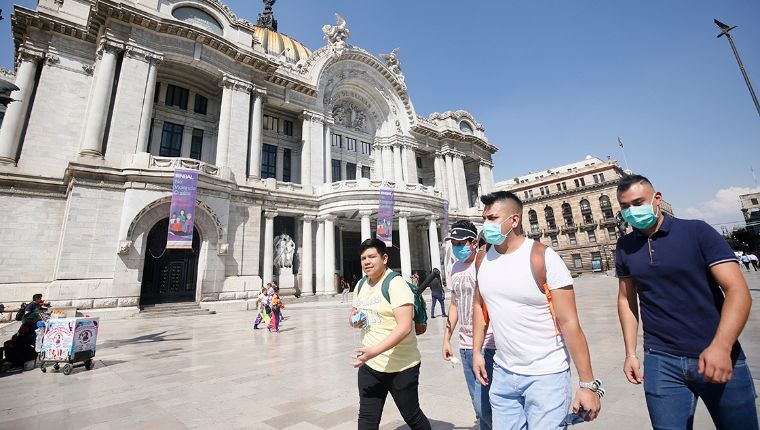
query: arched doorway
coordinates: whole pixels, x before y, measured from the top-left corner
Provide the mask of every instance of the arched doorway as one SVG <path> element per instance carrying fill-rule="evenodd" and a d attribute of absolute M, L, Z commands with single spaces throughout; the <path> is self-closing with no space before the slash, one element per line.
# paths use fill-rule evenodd
<path fill-rule="evenodd" d="M 192 249 L 166 249 L 167 234 L 169 219 L 165 218 L 153 226 L 148 235 L 144 264 L 140 300 L 140 305 L 189 301 L 195 301 L 198 262 L 201 240 L 198 230 L 194 228 Z"/>

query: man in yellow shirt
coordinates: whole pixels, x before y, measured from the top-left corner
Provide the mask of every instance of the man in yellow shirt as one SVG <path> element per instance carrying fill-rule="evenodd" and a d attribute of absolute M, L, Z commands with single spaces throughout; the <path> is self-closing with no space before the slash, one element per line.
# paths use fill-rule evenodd
<path fill-rule="evenodd" d="M 418 394 L 420 358 L 413 322 L 414 305 L 414 294 L 401 276 L 391 279 L 388 290 L 390 300 L 386 300 L 382 292 L 383 281 L 392 271 L 387 268 L 388 256 L 385 243 L 377 239 L 366 239 L 359 248 L 362 267 L 367 279 L 363 280 L 354 295 L 352 312 L 349 321 L 352 327 L 361 329 L 362 347 L 356 350 L 354 367 L 358 368 L 358 387 L 360 399 L 360 408 L 357 428 L 361 430 L 378 429 L 387 395 L 390 392 L 402 416 L 411 429 L 427 430 L 431 428 L 430 423 L 420 408 Z"/>

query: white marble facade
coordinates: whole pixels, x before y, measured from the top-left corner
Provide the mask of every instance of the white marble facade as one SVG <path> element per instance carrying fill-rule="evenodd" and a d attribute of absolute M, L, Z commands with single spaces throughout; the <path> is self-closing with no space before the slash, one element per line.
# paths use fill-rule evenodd
<path fill-rule="evenodd" d="M 327 44 L 313 52 L 275 29 L 240 19 L 218 0 L 65 1 L 39 0 L 36 11 L 16 6 L 12 21 L 16 55 L 15 83 L 19 86 L 0 128 L 0 303 L 10 304 L 30 299 L 38 291 L 54 302 L 88 308 L 134 309 L 140 302 L 149 231 L 168 215 L 173 171 L 181 167 L 200 171 L 195 226 L 202 240 L 192 269 L 196 278 L 194 300 L 209 308 L 245 308 L 263 282 L 273 280 L 271 238 L 285 232 L 295 239 L 298 287 L 304 295 L 335 293 L 335 276 L 356 273 L 354 250 L 374 229 L 380 188 L 395 189 L 398 268 L 407 279 L 413 271 L 439 267 L 443 202 L 448 199 L 451 219 L 478 218 L 477 196 L 494 189 L 492 156 L 497 149 L 485 137 L 483 126 L 464 110 L 419 116 L 411 103 L 397 53 L 377 56 L 349 43 L 346 25 L 324 26 Z"/>

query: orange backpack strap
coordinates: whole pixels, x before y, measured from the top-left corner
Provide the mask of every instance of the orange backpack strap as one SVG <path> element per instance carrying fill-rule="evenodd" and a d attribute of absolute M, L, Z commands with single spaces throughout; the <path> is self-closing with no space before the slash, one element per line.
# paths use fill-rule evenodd
<path fill-rule="evenodd" d="M 539 290 L 546 296 L 555 330 L 555 336 L 559 336 L 559 329 L 555 311 L 553 304 L 551 292 L 547 283 L 547 273 L 545 257 L 547 246 L 538 241 L 534 241 L 531 251 L 530 264 L 533 277 Z"/>
<path fill-rule="evenodd" d="M 490 244 L 486 244 L 479 248 L 476 254 L 475 260 L 476 278 L 476 283 L 477 280 L 479 269 L 485 256 L 490 248 Z M 489 322 L 489 318 L 487 308 L 485 302 L 481 302 L 483 313 L 485 323 L 488 324 Z"/>

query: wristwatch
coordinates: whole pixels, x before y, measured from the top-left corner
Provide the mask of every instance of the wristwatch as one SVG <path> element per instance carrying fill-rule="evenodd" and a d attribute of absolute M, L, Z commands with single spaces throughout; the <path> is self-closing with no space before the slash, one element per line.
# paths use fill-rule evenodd
<path fill-rule="evenodd" d="M 602 385 L 602 381 L 600 379 L 596 379 L 591 382 L 579 382 L 579 387 L 589 389 L 593 391 L 597 391 L 601 386 Z"/>

